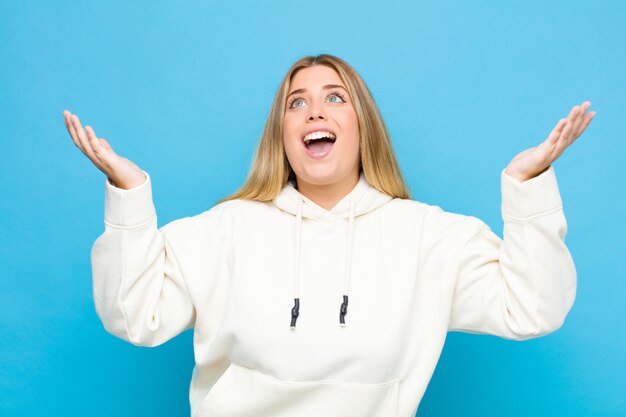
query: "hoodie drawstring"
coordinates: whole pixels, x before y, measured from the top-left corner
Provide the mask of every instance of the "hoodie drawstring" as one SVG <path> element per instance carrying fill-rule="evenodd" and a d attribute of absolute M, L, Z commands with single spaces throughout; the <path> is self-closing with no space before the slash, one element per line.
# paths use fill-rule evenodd
<path fill-rule="evenodd" d="M 298 202 L 296 220 L 294 255 L 293 290 L 294 288 L 294 306 L 291 312 L 291 329 L 295 330 L 296 321 L 299 314 L 300 279 L 299 273 L 300 261 L 300 246 L 301 236 L 302 214 L 302 208 L 303 200 L 299 197 Z"/>
<path fill-rule="evenodd" d="M 348 301 L 351 273 L 353 232 L 354 228 L 355 212 L 355 205 L 352 197 L 350 200 L 350 212 L 348 230 L 345 271 L 344 279 L 343 300 L 340 309 L 340 326 L 345 327 L 345 316 L 347 313 Z"/>
<path fill-rule="evenodd" d="M 298 202 L 296 218 L 295 244 L 294 247 L 294 270 L 293 277 L 294 299 L 294 306 L 291 311 L 291 330 L 295 330 L 296 321 L 299 315 L 300 297 L 300 276 L 301 244 L 302 211 L 303 199 L 298 197 Z M 348 301 L 352 264 L 352 258 L 353 240 L 355 216 L 355 204 L 354 199 L 350 196 L 350 203 L 346 258 L 343 293 L 343 300 L 340 307 L 340 327 L 346 327 L 345 316 L 347 313 Z"/>

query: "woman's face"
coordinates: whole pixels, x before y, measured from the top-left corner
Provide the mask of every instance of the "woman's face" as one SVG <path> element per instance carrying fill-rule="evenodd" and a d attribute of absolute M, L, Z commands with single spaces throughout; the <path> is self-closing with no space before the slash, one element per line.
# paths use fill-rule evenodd
<path fill-rule="evenodd" d="M 325 65 L 316 65 L 298 71 L 291 81 L 284 117 L 284 145 L 287 158 L 296 175 L 299 184 L 303 181 L 310 184 L 327 185 L 358 180 L 359 160 L 359 134 L 358 119 L 346 87 L 335 70 Z M 334 136 L 334 143 L 327 140 L 311 141 L 307 147 L 305 143 L 305 135 L 314 131 L 331 132 Z"/>

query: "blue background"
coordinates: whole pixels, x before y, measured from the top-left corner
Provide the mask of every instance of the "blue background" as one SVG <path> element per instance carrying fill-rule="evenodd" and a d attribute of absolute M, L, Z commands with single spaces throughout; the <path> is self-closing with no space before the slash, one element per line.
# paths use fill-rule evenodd
<path fill-rule="evenodd" d="M 415 199 L 483 219 L 501 237 L 500 172 L 518 152 L 541 143 L 556 124 L 575 105 L 589 99 L 597 115 L 585 132 L 554 164 L 568 222 L 567 242 L 578 271 L 577 299 L 561 330 L 542 338 L 519 342 L 490 336 L 451 332 L 417 416 L 626 416 L 625 235 L 626 7 L 622 1 L 459 1 L 388 3 L 365 1 L 234 1 L 228 2 L 170 1 L 4 1 L 0 3 L 0 139 L 2 143 L 0 218 L 0 415 L 5 416 L 59 415 L 70 416 L 183 416 L 189 414 L 188 389 L 193 363 L 192 330 L 157 348 L 138 348 L 106 333 L 96 315 L 92 297 L 90 249 L 103 229 L 104 175 L 73 144 L 63 122 L 62 110 L 69 109 L 109 141 L 118 154 L 127 157 L 151 174 L 159 225 L 207 210 L 220 198 L 236 190 L 244 181 L 278 84 L 291 64 L 306 54 L 332 53 L 346 60 L 361 74 L 373 93 L 391 133 L 401 166 Z"/>

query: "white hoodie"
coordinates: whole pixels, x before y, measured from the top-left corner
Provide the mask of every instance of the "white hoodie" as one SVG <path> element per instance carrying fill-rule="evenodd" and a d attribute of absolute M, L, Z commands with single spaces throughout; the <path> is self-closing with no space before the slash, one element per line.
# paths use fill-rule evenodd
<path fill-rule="evenodd" d="M 108 332 L 139 346 L 158 346 L 193 326 L 195 362 L 190 388 L 191 415 L 195 417 L 413 417 L 437 363 L 448 331 L 488 334 L 519 341 L 546 335 L 561 327 L 575 300 L 577 271 L 564 241 L 567 227 L 553 166 L 547 172 L 521 183 L 501 171 L 503 240 L 478 218 L 443 211 L 440 207 L 389 196 L 368 185 L 362 172 L 357 186 L 329 211 L 317 205 L 288 183 L 273 202 L 238 200 L 225 201 L 200 214 L 176 220 L 158 229 L 148 172 L 144 183 L 127 191 L 105 182 L 105 229 L 93 245 L 91 256 L 96 311 Z M 295 297 L 300 301 L 295 327 L 291 327 Z M 342 302 L 349 299 L 346 315 L 341 319 Z"/>

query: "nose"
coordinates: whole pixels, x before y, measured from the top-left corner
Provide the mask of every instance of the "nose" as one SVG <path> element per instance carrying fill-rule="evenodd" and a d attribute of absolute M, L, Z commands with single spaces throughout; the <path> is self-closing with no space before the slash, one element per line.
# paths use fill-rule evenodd
<path fill-rule="evenodd" d="M 314 103 L 313 103 L 309 106 L 309 110 L 307 115 L 309 121 L 317 119 L 325 119 L 325 116 L 320 106 Z"/>

